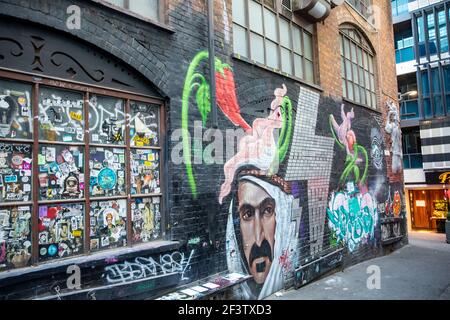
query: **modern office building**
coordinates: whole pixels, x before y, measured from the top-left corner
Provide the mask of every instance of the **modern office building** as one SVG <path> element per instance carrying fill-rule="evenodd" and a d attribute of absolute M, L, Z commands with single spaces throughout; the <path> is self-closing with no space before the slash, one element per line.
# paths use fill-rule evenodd
<path fill-rule="evenodd" d="M 397 75 L 401 113 L 401 124 L 403 136 L 403 152 L 405 183 L 405 191 L 409 208 L 411 228 L 443 231 L 445 219 L 447 215 L 450 183 L 448 171 L 450 171 L 450 67 L 449 36 L 450 1 L 415 1 L 400 0 L 392 2 L 392 7 L 395 41 Z"/>

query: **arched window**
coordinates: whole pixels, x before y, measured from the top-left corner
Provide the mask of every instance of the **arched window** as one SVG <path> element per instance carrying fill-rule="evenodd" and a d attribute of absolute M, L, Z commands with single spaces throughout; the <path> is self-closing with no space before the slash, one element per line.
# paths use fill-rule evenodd
<path fill-rule="evenodd" d="M 375 77 L 374 64 L 374 53 L 369 44 L 358 30 L 350 25 L 345 25 L 340 27 L 341 44 L 340 42 L 341 62 L 341 72 L 343 93 L 343 97 L 352 102 L 370 107 L 376 109 L 376 103 Z"/>

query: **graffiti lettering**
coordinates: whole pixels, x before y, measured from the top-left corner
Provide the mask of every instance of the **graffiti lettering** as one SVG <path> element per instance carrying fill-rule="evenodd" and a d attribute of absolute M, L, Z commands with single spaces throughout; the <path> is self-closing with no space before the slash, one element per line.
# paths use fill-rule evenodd
<path fill-rule="evenodd" d="M 146 258 L 142 257 L 138 257 L 132 262 L 125 261 L 124 263 L 116 264 L 106 267 L 104 276 L 109 284 L 124 283 L 135 280 L 148 278 L 173 273 L 181 273 L 182 280 L 186 280 L 185 273 L 189 266 L 195 250 L 192 250 L 188 257 L 183 253 L 177 251 L 170 254 L 165 254 L 160 256 L 158 261 L 156 261 L 151 257 Z"/>
<path fill-rule="evenodd" d="M 346 243 L 350 251 L 355 250 L 359 244 L 363 242 L 363 239 L 368 240 L 374 237 L 375 226 L 378 220 L 377 206 L 375 201 L 369 193 L 362 195 L 361 194 L 351 195 L 347 193 L 338 192 L 333 194 L 327 210 L 327 214 L 330 228 L 334 231 L 339 241 Z"/>

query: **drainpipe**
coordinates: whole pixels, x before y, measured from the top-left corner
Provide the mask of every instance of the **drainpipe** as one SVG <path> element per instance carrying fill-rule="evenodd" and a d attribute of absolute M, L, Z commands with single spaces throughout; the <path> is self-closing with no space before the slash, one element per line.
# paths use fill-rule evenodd
<path fill-rule="evenodd" d="M 210 80 L 210 98 L 211 106 L 212 126 L 214 129 L 218 129 L 217 109 L 216 100 L 216 90 L 215 67 L 215 61 L 214 38 L 215 40 L 214 33 L 214 0 L 206 0 L 208 3 L 208 39 L 209 43 L 208 46 L 209 58 Z"/>

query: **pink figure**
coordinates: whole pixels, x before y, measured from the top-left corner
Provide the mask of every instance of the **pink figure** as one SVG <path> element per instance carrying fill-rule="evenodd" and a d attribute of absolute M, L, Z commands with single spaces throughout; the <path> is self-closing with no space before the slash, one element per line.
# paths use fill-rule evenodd
<path fill-rule="evenodd" d="M 354 113 L 353 109 L 345 115 L 344 107 L 344 103 L 341 106 L 341 114 L 342 122 L 339 126 L 332 114 L 331 116 L 332 124 L 335 131 L 339 140 L 346 148 L 347 154 L 353 155 L 353 145 L 356 141 L 356 137 L 354 133 L 351 129 L 351 121 L 354 117 Z"/>
<path fill-rule="evenodd" d="M 219 198 L 219 203 L 222 204 L 223 198 L 229 194 L 231 190 L 231 185 L 236 171 L 240 166 L 252 164 L 261 170 L 268 170 L 275 158 L 278 161 L 278 151 L 274 135 L 274 129 L 278 129 L 282 127 L 282 115 L 280 107 L 282 104 L 283 98 L 287 92 L 286 86 L 282 83 L 282 88 L 277 88 L 274 92 L 275 98 L 271 104 L 271 114 L 266 118 L 258 118 L 253 121 L 252 130 L 249 134 L 243 137 L 239 143 L 238 150 L 235 156 L 226 162 L 224 166 L 225 180 L 221 187 Z"/>

